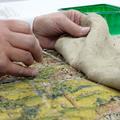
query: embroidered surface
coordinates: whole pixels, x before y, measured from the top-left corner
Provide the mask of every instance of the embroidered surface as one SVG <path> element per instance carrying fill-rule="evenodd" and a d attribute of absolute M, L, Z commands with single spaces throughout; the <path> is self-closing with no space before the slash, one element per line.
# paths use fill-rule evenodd
<path fill-rule="evenodd" d="M 79 73 L 71 67 L 65 63 L 53 56 L 54 55 L 56 55 L 56 52 L 51 53 L 44 55 L 44 63 L 42 64 L 36 64 L 35 66 L 39 68 L 39 75 L 35 78 L 18 78 L 6 76 L 6 77 L 1 78 L 0 91 L 0 120 L 99 120 L 97 119 L 104 120 L 114 120 L 120 119 L 119 115 L 120 101 L 120 92 L 117 91 L 89 81 L 80 73 Z M 111 119 L 107 119 L 108 115 Z M 114 117 L 116 118 L 112 119 Z"/>

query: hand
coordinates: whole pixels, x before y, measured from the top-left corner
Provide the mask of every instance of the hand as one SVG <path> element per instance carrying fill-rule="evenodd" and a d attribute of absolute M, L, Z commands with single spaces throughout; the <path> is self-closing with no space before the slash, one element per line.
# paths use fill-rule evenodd
<path fill-rule="evenodd" d="M 38 72 L 34 69 L 27 66 L 30 66 L 32 63 L 33 65 L 34 60 L 38 62 L 42 61 L 41 60 L 41 48 L 38 41 L 32 33 L 30 26 L 26 23 L 22 21 L 12 20 L 0 20 L 0 76 L 7 74 L 9 75 L 20 76 L 35 76 L 37 73 Z M 25 65 L 23 66 L 18 64 L 15 62 L 21 62 Z"/>
<path fill-rule="evenodd" d="M 86 36 L 85 35 L 89 33 L 90 28 L 88 27 L 84 27 L 80 26 L 80 21 L 82 16 L 84 16 L 85 15 L 77 11 L 65 11 L 63 12 L 59 12 L 47 15 L 36 17 L 36 19 L 34 21 L 33 27 L 33 31 L 35 35 L 38 39 L 42 48 L 51 49 L 53 49 L 56 41 L 58 38 L 60 36 L 64 34 L 68 34 L 74 37 Z"/>

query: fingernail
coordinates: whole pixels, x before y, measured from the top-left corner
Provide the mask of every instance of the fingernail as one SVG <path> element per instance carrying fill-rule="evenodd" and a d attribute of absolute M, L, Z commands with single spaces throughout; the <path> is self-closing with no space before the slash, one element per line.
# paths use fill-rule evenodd
<path fill-rule="evenodd" d="M 86 34 L 90 31 L 90 27 L 82 27 L 81 30 L 82 34 Z"/>
<path fill-rule="evenodd" d="M 36 76 L 38 74 L 38 70 L 36 69 L 32 71 L 32 76 Z"/>

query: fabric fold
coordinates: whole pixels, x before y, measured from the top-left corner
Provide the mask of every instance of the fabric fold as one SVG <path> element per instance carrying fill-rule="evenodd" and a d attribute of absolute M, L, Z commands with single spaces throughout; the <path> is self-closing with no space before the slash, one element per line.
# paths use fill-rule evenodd
<path fill-rule="evenodd" d="M 99 15 L 95 14 L 91 14 L 81 17 L 81 25 L 84 26 L 89 26 L 92 28 L 86 37 L 75 38 L 69 37 L 60 37 L 57 41 L 55 45 L 56 50 L 63 56 L 68 63 L 76 69 L 84 73 L 88 78 L 88 79 L 107 86 L 120 90 L 120 47 L 117 46 L 117 49 L 113 38 L 112 37 L 109 32 L 109 29 L 107 23 L 104 18 Z M 119 37 L 117 41 L 116 39 L 116 43 L 120 43 L 120 39 Z"/>

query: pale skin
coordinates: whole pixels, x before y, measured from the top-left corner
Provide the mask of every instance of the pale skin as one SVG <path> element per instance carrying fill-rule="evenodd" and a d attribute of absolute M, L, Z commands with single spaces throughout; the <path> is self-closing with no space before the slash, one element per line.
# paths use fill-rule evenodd
<path fill-rule="evenodd" d="M 54 46 L 56 41 L 58 37 L 64 34 L 68 34 L 74 37 L 86 36 L 85 35 L 89 33 L 90 28 L 88 27 L 81 27 L 80 24 L 80 19 L 82 14 L 77 11 L 67 11 L 65 12 L 61 12 L 53 13 L 48 15 L 40 16 L 36 17 L 33 24 L 33 28 L 31 31 L 31 28 L 27 23 L 23 21 L 13 20 L 0 20 L 0 31 L 0 76 L 6 75 L 21 76 L 36 76 L 39 72 L 34 68 L 29 67 L 35 62 L 33 61 L 40 62 L 42 61 L 42 49 L 54 49 Z M 23 65 L 18 64 L 18 62 L 23 63 Z"/>

